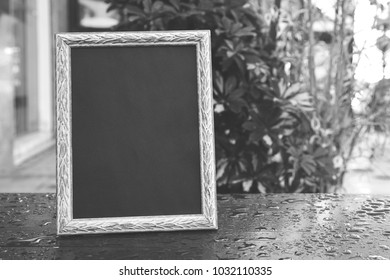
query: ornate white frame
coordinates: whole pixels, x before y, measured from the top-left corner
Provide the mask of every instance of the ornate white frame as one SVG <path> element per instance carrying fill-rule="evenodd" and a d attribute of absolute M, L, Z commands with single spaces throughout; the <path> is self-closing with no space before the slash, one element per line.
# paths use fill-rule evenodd
<path fill-rule="evenodd" d="M 215 172 L 214 132 L 213 115 L 213 106 L 211 68 L 210 32 L 204 30 L 200 31 L 119 32 L 87 33 L 64 33 L 56 35 L 56 64 L 57 122 L 57 234 L 62 235 L 131 232 L 189 230 L 217 229 L 217 218 Z M 195 45 L 197 53 L 197 71 L 200 147 L 201 181 L 201 188 L 202 214 L 157 216 L 124 217 L 102 218 L 73 219 L 72 148 L 71 75 L 71 59 L 70 54 L 72 48 L 82 47 L 139 46 L 151 46 L 173 45 Z"/>

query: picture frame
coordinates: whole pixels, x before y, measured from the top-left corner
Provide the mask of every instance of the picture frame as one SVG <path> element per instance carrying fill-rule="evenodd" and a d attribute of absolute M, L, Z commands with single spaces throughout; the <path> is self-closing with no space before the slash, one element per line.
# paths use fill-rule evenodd
<path fill-rule="evenodd" d="M 194 230 L 217 229 L 213 108 L 211 65 L 210 32 L 206 30 L 190 31 L 62 33 L 56 36 L 57 173 L 57 235 L 159 231 Z"/>

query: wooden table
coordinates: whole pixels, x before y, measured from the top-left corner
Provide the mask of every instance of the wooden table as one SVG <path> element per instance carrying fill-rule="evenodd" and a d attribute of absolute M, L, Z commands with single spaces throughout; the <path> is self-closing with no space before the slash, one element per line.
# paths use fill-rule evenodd
<path fill-rule="evenodd" d="M 218 196 L 219 229 L 215 231 L 165 232 L 92 235 L 61 237 L 56 236 L 55 194 L 0 194 L 0 259 L 386 259 L 390 258 L 390 196 L 315 194 L 223 195 Z"/>

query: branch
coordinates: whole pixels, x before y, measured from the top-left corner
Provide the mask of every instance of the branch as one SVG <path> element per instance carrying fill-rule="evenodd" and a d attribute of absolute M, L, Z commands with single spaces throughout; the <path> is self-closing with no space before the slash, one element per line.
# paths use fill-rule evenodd
<path fill-rule="evenodd" d="M 310 91 L 313 97 L 315 105 L 316 112 L 318 113 L 318 102 L 317 89 L 315 72 L 314 55 L 314 50 L 313 48 L 315 43 L 314 40 L 313 26 L 313 22 L 312 11 L 313 13 L 312 5 L 312 1 L 308 0 L 308 6 L 309 28 L 309 48 L 308 55 L 309 77 L 309 81 Z"/>

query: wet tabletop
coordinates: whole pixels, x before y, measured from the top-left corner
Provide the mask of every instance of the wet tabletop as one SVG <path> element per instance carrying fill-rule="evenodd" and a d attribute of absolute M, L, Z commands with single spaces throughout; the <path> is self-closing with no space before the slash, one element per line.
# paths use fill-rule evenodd
<path fill-rule="evenodd" d="M 210 231 L 157 232 L 75 236 L 63 237 L 56 236 L 55 194 L 0 194 L 0 259 L 390 259 L 390 196 L 315 194 L 218 195 L 219 230 Z"/>

